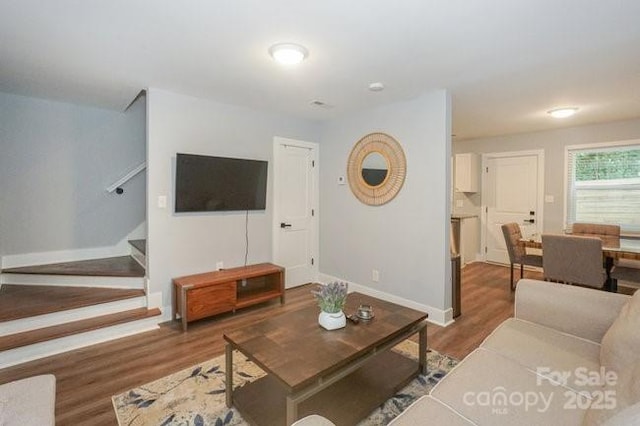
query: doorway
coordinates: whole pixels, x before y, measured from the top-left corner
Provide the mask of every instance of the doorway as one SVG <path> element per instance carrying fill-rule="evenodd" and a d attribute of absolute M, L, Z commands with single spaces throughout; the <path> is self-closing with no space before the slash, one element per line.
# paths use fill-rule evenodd
<path fill-rule="evenodd" d="M 509 264 L 509 259 L 501 227 L 505 223 L 515 222 L 519 224 L 524 237 L 542 232 L 544 191 L 544 150 L 483 154 L 482 161 L 482 190 L 483 198 L 482 221 L 482 242 L 484 261 Z"/>
<path fill-rule="evenodd" d="M 273 259 L 275 263 L 285 268 L 285 287 L 289 288 L 317 281 L 319 244 L 318 211 L 319 188 L 318 183 L 318 145 L 314 143 L 290 139 L 274 137 L 274 148 L 273 229 Z"/>

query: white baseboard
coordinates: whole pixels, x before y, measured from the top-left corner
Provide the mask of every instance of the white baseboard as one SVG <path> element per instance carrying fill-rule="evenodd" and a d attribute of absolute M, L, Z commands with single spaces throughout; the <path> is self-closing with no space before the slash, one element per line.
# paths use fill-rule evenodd
<path fill-rule="evenodd" d="M 91 331 L 31 345 L 24 347 L 3 351 L 0 360 L 0 369 L 8 367 L 41 358 L 100 343 L 148 331 L 154 330 L 158 328 L 158 317 L 152 317 Z"/>
<path fill-rule="evenodd" d="M 388 293 L 377 290 L 340 278 L 321 273 L 319 275 L 319 281 L 323 283 L 327 283 L 335 281 L 344 281 L 349 283 L 349 290 L 358 292 L 420 311 L 428 313 L 428 321 L 440 326 L 446 327 L 454 322 L 451 308 L 444 310 L 423 304 Z"/>
<path fill-rule="evenodd" d="M 0 275 L 0 283 L 5 284 L 30 285 L 64 286 L 85 287 L 95 287 L 121 289 L 144 289 L 145 278 L 141 277 L 118 277 L 96 276 L 51 275 L 25 274 L 16 274 L 4 273 Z"/>
<path fill-rule="evenodd" d="M 67 250 L 34 253 L 11 255 L 2 256 L 2 269 L 9 268 L 26 266 L 41 265 L 55 263 L 87 260 L 99 258 L 122 256 L 127 256 L 130 252 L 127 242 L 123 241 L 114 246 Z"/>
<path fill-rule="evenodd" d="M 76 249 L 29 253 L 24 254 L 6 255 L 0 258 L 1 262 L 0 265 L 3 269 L 8 268 L 64 262 L 77 261 L 108 257 L 125 256 L 129 255 L 131 251 L 128 241 L 131 239 L 144 239 L 146 234 L 146 222 L 143 222 L 115 245 L 110 246 Z"/>

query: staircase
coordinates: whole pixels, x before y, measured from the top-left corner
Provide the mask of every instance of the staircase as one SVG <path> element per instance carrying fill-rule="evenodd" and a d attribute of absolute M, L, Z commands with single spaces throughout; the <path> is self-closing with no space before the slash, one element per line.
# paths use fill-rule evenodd
<path fill-rule="evenodd" d="M 2 269 L 0 293 L 0 368 L 116 338 L 157 328 L 161 312 L 158 308 L 148 309 L 145 285 L 146 240 L 133 240 L 131 244 L 131 255 L 107 258 Z"/>

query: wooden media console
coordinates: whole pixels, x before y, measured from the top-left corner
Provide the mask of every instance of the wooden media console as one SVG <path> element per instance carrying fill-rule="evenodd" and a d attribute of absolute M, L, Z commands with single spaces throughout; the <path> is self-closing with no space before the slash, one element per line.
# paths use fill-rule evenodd
<path fill-rule="evenodd" d="M 284 268 L 270 263 L 258 264 L 181 277 L 173 279 L 173 319 L 180 315 L 183 330 L 187 330 L 187 323 L 192 321 L 249 306 L 276 298 L 280 298 L 281 303 L 284 304 Z"/>

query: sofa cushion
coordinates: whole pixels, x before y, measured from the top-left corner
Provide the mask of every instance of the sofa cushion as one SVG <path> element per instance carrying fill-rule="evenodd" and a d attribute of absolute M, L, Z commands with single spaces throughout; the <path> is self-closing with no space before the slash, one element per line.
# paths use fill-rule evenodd
<path fill-rule="evenodd" d="M 589 400 L 567 388 L 553 383 L 511 359 L 480 347 L 469 355 L 440 381 L 431 392 L 431 396 L 465 417 L 474 423 L 486 425 L 521 425 L 578 424 L 582 422 Z M 573 401 L 577 403 L 575 409 L 566 409 L 565 405 Z"/>
<path fill-rule="evenodd" d="M 4 416 L 2 426 L 42 426 L 55 424 L 55 377 L 52 375 L 40 375 L 0 385 L 0 399 L 4 405 L 3 410 Z"/>
<path fill-rule="evenodd" d="M 640 331 L 640 292 L 636 292 L 630 299 L 628 303 L 622 308 L 618 316 L 604 336 L 602 340 L 600 360 L 602 365 L 615 371 L 619 374 L 629 371 L 633 368 L 634 364 L 640 361 Z"/>
<path fill-rule="evenodd" d="M 640 424 L 640 363 L 636 363 L 630 370 L 618 376 L 613 382 L 608 384 L 604 387 L 594 390 L 601 392 L 602 398 L 595 399 L 586 414 L 584 424 L 590 426 L 600 425 L 613 423 L 617 425 L 621 418 L 627 419 L 634 416 L 636 423 L 625 423 L 626 425 L 633 424 Z M 624 410 L 625 414 L 618 417 Z M 617 416 L 618 420 L 614 419 Z"/>
<path fill-rule="evenodd" d="M 576 391 L 584 392 L 586 396 L 590 397 L 590 392 L 593 388 L 593 384 L 586 380 L 585 376 L 592 372 L 598 373 L 600 368 L 600 345 L 591 341 L 577 337 L 526 321 L 511 318 L 505 321 L 486 338 L 481 347 L 498 353 L 512 360 L 537 373 L 553 379 Z"/>
<path fill-rule="evenodd" d="M 635 403 L 637 404 L 632 405 L 619 412 L 606 421 L 603 426 L 640 426 L 640 403 Z"/>
<path fill-rule="evenodd" d="M 403 425 L 410 426 L 425 424 L 455 426 L 470 426 L 475 425 L 442 403 L 426 395 L 417 400 L 392 421 L 388 425 L 401 426 Z"/>

